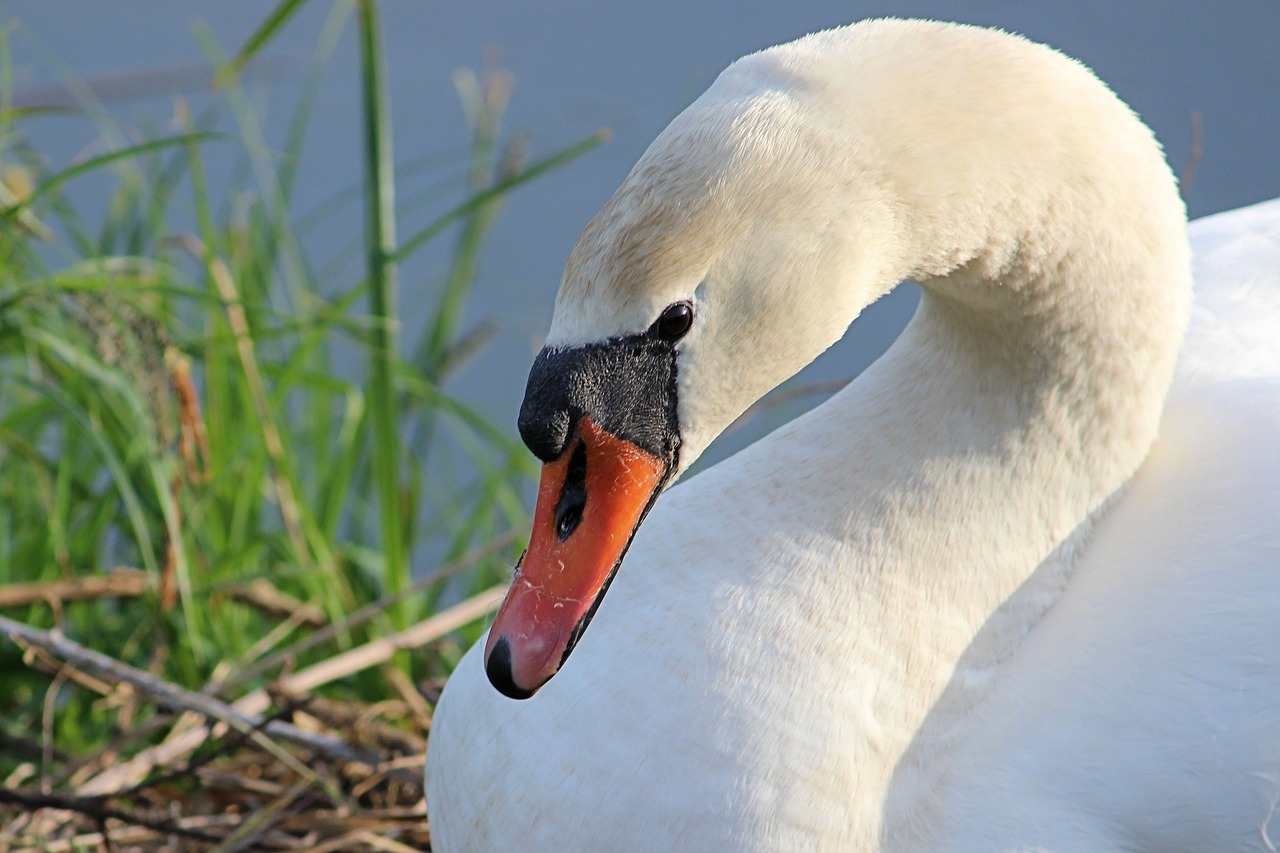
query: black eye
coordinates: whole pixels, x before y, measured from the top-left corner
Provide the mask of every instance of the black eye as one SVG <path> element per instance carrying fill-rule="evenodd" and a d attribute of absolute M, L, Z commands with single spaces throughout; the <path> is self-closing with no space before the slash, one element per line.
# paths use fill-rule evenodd
<path fill-rule="evenodd" d="M 655 323 L 653 328 L 659 338 L 670 341 L 678 340 L 686 334 L 691 328 L 694 316 L 691 304 L 687 302 L 678 302 L 667 307 Z"/>

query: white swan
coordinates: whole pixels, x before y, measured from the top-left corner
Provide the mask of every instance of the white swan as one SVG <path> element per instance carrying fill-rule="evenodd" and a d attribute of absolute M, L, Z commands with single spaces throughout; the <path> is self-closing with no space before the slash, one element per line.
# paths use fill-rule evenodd
<path fill-rule="evenodd" d="M 437 851 L 777 851 L 782 850 L 1157 851 L 1275 850 L 1280 829 L 1280 202 L 1196 222 L 1196 305 L 1182 202 L 1152 134 L 1083 66 L 1020 37 L 928 22 L 874 21 L 822 33 L 739 60 L 662 133 L 582 237 L 566 269 L 547 346 L 533 370 L 520 428 L 546 464 L 531 547 L 487 642 L 462 660 L 435 713 L 427 771 L 430 819 Z M 832 400 L 659 499 L 603 600 L 614 565 L 652 496 L 746 406 L 834 342 L 862 308 L 904 279 L 920 282 L 925 296 L 910 326 L 887 354 Z"/>

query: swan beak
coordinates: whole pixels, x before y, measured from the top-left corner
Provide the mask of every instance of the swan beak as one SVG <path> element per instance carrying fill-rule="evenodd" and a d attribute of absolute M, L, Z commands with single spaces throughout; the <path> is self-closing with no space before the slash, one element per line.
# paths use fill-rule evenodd
<path fill-rule="evenodd" d="M 530 544 L 516 571 L 515 579 L 492 625 L 485 651 L 485 667 L 491 683 L 503 694 L 516 700 L 530 697 L 557 672 L 592 618 L 635 532 L 666 479 L 668 463 L 628 441 L 611 434 L 583 415 L 560 457 L 543 464 Z"/>

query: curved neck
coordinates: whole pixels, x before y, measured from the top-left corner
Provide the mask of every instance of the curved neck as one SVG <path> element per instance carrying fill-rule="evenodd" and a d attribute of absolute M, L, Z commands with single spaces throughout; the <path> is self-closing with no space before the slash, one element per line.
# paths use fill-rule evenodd
<path fill-rule="evenodd" d="M 1018 449 L 1010 473 L 1023 474 L 1032 458 L 1043 484 L 1069 480 L 1076 495 L 1062 507 L 1063 521 L 1055 524 L 1055 542 L 1133 474 L 1153 442 L 1189 311 L 1192 279 L 1185 215 L 1175 182 L 1150 131 L 1087 70 L 1059 54 L 988 32 L 943 47 L 911 28 L 887 27 L 886 34 L 908 38 L 857 71 L 856 88 L 846 94 L 854 152 L 847 181 L 886 214 L 868 230 L 863 203 L 846 212 L 845 220 L 858 245 L 873 237 L 881 248 L 879 291 L 906 279 L 920 283 L 925 295 L 910 328 L 881 370 L 900 372 L 897 402 L 919 394 L 934 416 L 988 420 L 975 435 Z M 935 54 L 949 52 L 942 62 L 966 69 L 943 74 L 933 67 Z M 962 450 L 968 438 L 952 433 L 937 438 Z"/>
<path fill-rule="evenodd" d="M 991 667 L 1011 654 L 1052 601 L 1071 566 L 1072 543 L 1087 535 L 1092 517 L 1138 468 L 1154 440 L 1190 303 L 1190 258 L 1177 188 L 1149 132 L 1087 72 L 1048 52 L 1052 87 L 1021 67 L 1002 91 L 1007 99 L 1035 101 L 1048 89 L 1070 103 L 1014 109 L 1017 127 L 992 129 L 990 112 L 963 113 L 941 134 L 908 117 L 876 120 L 885 105 L 913 104 L 925 115 L 953 115 L 974 93 L 948 91 L 952 81 L 929 78 L 930 89 L 887 94 L 871 85 L 850 112 L 859 118 L 853 181 L 859 203 L 846 213 L 852 247 L 877 246 L 881 261 L 872 297 L 904 280 L 918 281 L 926 293 L 912 323 L 886 355 L 833 400 L 742 453 L 726 488 L 764 492 L 735 524 L 747 542 L 756 530 L 782 530 L 792 556 L 730 568 L 728 582 L 770 591 L 770 606 L 793 617 L 764 620 L 758 648 L 740 650 L 744 656 L 784 648 L 801 658 L 822 647 L 827 684 L 847 686 L 841 721 L 856 756 L 836 755 L 830 767 L 812 768 L 861 811 L 852 816 L 869 849 L 890 827 L 881 822 L 891 778 L 927 718 L 959 716 L 977 700 L 957 669 Z M 832 207 L 845 191 L 837 177 L 830 180 Z M 1086 79 L 1077 105 L 1072 74 Z M 751 691 L 772 691 L 767 672 Z M 888 212 L 868 227 L 868 209 Z M 777 542 L 760 542 L 766 553 L 777 554 Z M 1025 76 L 1027 92 L 1008 91 Z M 841 286 L 833 275 L 814 285 Z"/>
<path fill-rule="evenodd" d="M 736 534 L 749 543 L 759 530 L 773 533 L 743 551 L 769 554 L 771 559 L 727 568 L 725 581 L 744 590 L 769 589 L 769 608 L 791 618 L 752 617 L 761 630 L 757 643 L 738 643 L 744 663 L 726 669 L 743 673 L 753 657 L 769 655 L 812 671 L 814 648 L 822 651 L 816 683 L 841 686 L 840 696 L 776 697 L 790 708 L 813 701 L 809 719 L 837 718 L 852 752 L 831 753 L 829 766 L 809 768 L 842 795 L 866 850 L 897 837 L 895 815 L 916 815 L 937 761 L 920 731 L 945 731 L 980 700 L 985 678 L 966 679 L 965 673 L 990 670 L 1011 655 L 1063 588 L 1078 543 L 1087 538 L 1095 514 L 1139 466 L 1152 443 L 1177 337 L 1175 309 L 1164 345 L 1123 344 L 1120 329 L 1103 333 L 1037 310 L 1023 287 L 1006 278 L 977 285 L 963 269 L 954 278 L 925 280 L 925 295 L 911 324 L 887 354 L 835 398 L 740 454 L 729 484 L 706 484 L 723 494 L 756 493 L 753 509 L 735 520 Z M 987 310 L 1002 299 L 1020 300 L 1026 317 L 1006 323 Z M 772 670 L 734 695 L 760 696 L 775 690 Z M 816 730 L 796 736 L 829 739 L 832 732 Z M 1069 291 L 1072 279 L 1042 284 Z M 975 285 L 994 291 L 974 298 Z M 683 578 L 671 588 L 689 589 Z"/>
<path fill-rule="evenodd" d="M 890 845 L 928 798 L 929 775 L 952 723 L 960 723 L 981 697 L 987 679 L 966 674 L 992 670 L 1013 652 L 1055 599 L 1072 567 L 1076 544 L 1088 539 L 1095 515 L 1135 472 L 1153 444 L 1185 323 L 1190 294 L 1189 258 L 1181 209 L 1161 163 L 1145 188 L 1113 190 L 1042 221 L 1019 210 L 986 219 L 976 246 L 947 244 L 953 213 L 945 213 L 910 235 L 917 252 L 895 275 L 919 280 L 925 294 L 909 328 L 888 355 L 825 414 L 841 431 L 858 422 L 857 442 L 826 464 L 859 511 L 836 511 L 831 528 L 861 541 L 850 546 L 858 583 L 843 587 L 855 623 L 844 628 L 856 646 L 851 658 L 877 664 L 861 676 L 876 682 L 873 718 L 889 721 L 862 776 L 872 808 L 865 825 Z M 1167 212 L 1130 203 L 1153 195 L 1168 200 Z M 957 195 L 953 186 L 929 190 L 945 209 Z M 816 582 L 834 597 L 842 584 L 829 574 Z M 938 255 L 960 261 L 939 273 Z M 890 460 L 869 464 L 852 458 Z"/>

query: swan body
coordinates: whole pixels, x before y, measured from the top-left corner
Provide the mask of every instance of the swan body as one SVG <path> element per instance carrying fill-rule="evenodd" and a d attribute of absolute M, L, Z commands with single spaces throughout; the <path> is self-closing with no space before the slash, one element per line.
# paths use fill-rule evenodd
<path fill-rule="evenodd" d="M 1193 222 L 1194 269 L 1177 188 L 1149 131 L 1084 67 L 1044 47 L 995 31 L 917 21 L 868 21 L 740 59 L 660 136 L 579 241 L 562 282 L 547 351 L 568 352 L 641 333 L 672 303 L 692 305 L 693 327 L 672 347 L 679 447 L 669 462 L 673 478 L 745 407 L 839 338 L 860 309 L 904 279 L 919 282 L 924 296 L 911 324 L 886 355 L 831 400 L 656 500 L 618 571 L 569 640 L 561 670 L 532 698 L 512 702 L 486 681 L 483 643 L 462 659 L 435 712 L 426 774 L 435 850 L 946 850 L 969 851 L 1270 850 L 1280 838 L 1280 201 Z M 521 681 L 518 618 L 498 616 L 513 645 L 506 678 Z"/>

